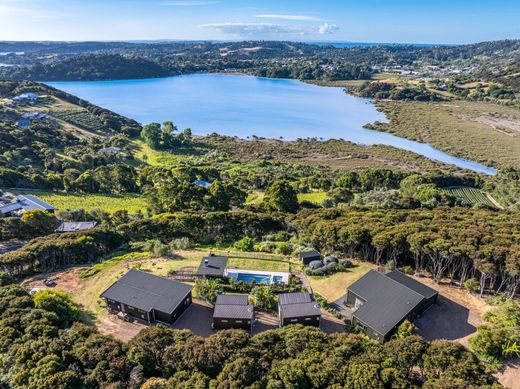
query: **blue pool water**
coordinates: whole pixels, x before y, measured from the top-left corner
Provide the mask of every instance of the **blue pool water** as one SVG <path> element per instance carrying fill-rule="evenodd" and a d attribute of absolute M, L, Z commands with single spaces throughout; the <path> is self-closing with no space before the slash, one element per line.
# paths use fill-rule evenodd
<path fill-rule="evenodd" d="M 254 282 L 258 284 L 271 284 L 271 276 L 269 275 L 249 273 L 228 273 L 228 276 L 240 281 L 247 283 Z M 273 276 L 273 283 L 283 283 L 283 276 Z"/>
<path fill-rule="evenodd" d="M 254 136 L 292 140 L 299 138 L 315 137 L 325 139 L 342 139 L 366 145 L 383 144 L 415 152 L 431 159 L 488 174 L 495 174 L 495 170 L 474 162 L 452 156 L 427 144 L 409 140 L 387 133 L 364 129 L 362 125 L 376 121 L 386 121 L 385 116 L 368 100 L 346 94 L 342 88 L 321 87 L 292 80 L 216 74 L 194 74 L 185 76 L 138 80 L 57 82 L 50 85 L 145 124 L 153 122 L 173 121 L 180 129 L 191 128 L 195 134 L 217 133 L 245 138 Z"/>

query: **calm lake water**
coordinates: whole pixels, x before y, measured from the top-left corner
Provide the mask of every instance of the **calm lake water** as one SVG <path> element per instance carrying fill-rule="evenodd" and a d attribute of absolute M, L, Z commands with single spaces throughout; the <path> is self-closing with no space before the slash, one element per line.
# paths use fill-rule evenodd
<path fill-rule="evenodd" d="M 363 124 L 387 120 L 369 100 L 358 98 L 347 94 L 340 88 L 319 87 L 293 80 L 261 78 L 246 76 L 207 74 L 191 75 L 156 79 L 76 82 L 52 82 L 48 84 L 145 124 L 170 120 L 180 129 L 191 128 L 194 134 L 208 134 L 214 132 L 244 138 L 254 135 L 269 138 L 281 138 L 291 140 L 310 137 L 343 139 L 366 145 L 383 144 L 415 152 L 431 159 L 488 174 L 494 174 L 495 170 L 476 163 L 452 156 L 423 143 L 415 142 L 386 133 L 363 129 Z"/>

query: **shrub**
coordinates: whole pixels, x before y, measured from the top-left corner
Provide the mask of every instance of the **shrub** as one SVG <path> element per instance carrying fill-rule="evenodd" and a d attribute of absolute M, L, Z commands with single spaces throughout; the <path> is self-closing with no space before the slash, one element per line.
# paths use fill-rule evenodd
<path fill-rule="evenodd" d="M 410 266 L 405 266 L 400 269 L 404 274 L 411 275 L 413 275 L 415 273 L 414 269 Z"/>
<path fill-rule="evenodd" d="M 191 243 L 189 238 L 187 237 L 183 237 L 172 240 L 169 245 L 170 246 L 170 250 L 184 250 L 190 247 Z"/>
<path fill-rule="evenodd" d="M 246 236 L 234 244 L 234 248 L 240 251 L 249 252 L 249 251 L 253 251 L 254 247 L 254 242 L 253 238 Z"/>
<path fill-rule="evenodd" d="M 287 242 L 282 242 L 277 245 L 276 253 L 283 255 L 289 255 L 291 254 L 293 249 L 293 245 Z"/>
<path fill-rule="evenodd" d="M 0 286 L 6 286 L 12 284 L 14 281 L 13 277 L 8 273 L 6 272 L 0 272 Z"/>
<path fill-rule="evenodd" d="M 81 313 L 80 309 L 72 300 L 69 294 L 65 292 L 57 290 L 45 289 L 39 291 L 34 294 L 34 303 L 36 308 L 40 308 L 55 313 L 58 317 L 62 326 L 64 327 L 68 326 L 71 322 L 79 321 Z"/>
<path fill-rule="evenodd" d="M 258 285 L 260 286 L 255 286 L 251 292 L 251 299 L 253 304 L 255 308 L 274 309 L 277 307 L 277 299 L 275 295 L 271 286 L 263 285 Z"/>
<path fill-rule="evenodd" d="M 468 278 L 464 283 L 464 288 L 470 291 L 470 292 L 474 292 L 478 290 L 479 286 L 479 283 L 477 279 L 473 278 Z"/>
<path fill-rule="evenodd" d="M 213 304 L 216 302 L 217 295 L 223 293 L 223 288 L 222 281 L 218 279 L 198 279 L 195 284 L 195 289 L 198 295 L 203 298 L 210 303 Z"/>

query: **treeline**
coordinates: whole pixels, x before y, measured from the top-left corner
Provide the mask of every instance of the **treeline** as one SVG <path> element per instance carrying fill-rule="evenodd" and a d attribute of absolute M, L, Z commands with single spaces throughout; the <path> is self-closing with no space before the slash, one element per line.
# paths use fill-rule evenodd
<path fill-rule="evenodd" d="M 72 57 L 66 57 L 62 61 L 44 62 L 37 62 L 28 67 L 15 67 L 10 73 L 10 79 L 17 80 L 52 81 L 106 80 L 117 79 L 130 79 L 164 77 L 170 75 L 168 71 L 155 62 L 140 57 L 132 56 L 124 56 L 116 54 L 88 54 Z"/>
<path fill-rule="evenodd" d="M 15 276 L 25 275 L 46 272 L 77 264 L 84 264 L 98 260 L 102 256 L 113 251 L 125 242 L 124 236 L 114 231 L 99 229 L 94 230 L 56 234 L 35 238 L 18 250 L 10 252 L 0 256 L 0 269 Z"/>
<path fill-rule="evenodd" d="M 302 238 L 312 243 L 323 252 L 337 252 L 349 257 L 355 256 L 377 264 L 384 264 L 390 262 L 391 266 L 413 266 L 414 272 L 430 272 L 435 280 L 446 277 L 457 283 L 462 287 L 477 284 L 479 292 L 504 293 L 513 298 L 520 286 L 520 228 L 518 214 L 493 213 L 488 211 L 438 207 L 431 210 L 388 210 L 384 211 L 349 209 L 344 210 L 330 209 L 302 211 L 291 221 L 300 233 Z"/>
<path fill-rule="evenodd" d="M 428 91 L 425 86 L 408 84 L 404 86 L 397 84 L 385 82 L 370 81 L 362 84 L 358 87 L 350 90 L 364 98 L 386 99 L 408 101 L 416 101 L 429 102 L 442 101 L 446 99 L 437 94 Z"/>
<path fill-rule="evenodd" d="M 265 235 L 284 229 L 285 225 L 283 215 L 278 216 L 244 211 L 232 211 L 228 212 L 188 213 L 161 214 L 148 219 L 136 221 L 119 226 L 118 230 L 131 241 L 143 241 L 149 239 L 157 239 L 168 242 L 175 238 L 188 237 L 192 242 L 206 244 L 211 243 L 234 242 L 246 235 L 259 238 Z"/>
<path fill-rule="evenodd" d="M 340 387 L 353 388 L 424 387 L 428 388 L 465 387 L 497 388 L 501 387 L 474 355 L 457 343 L 441 340 L 429 343 L 417 336 L 407 336 L 381 345 L 361 336 L 352 334 L 326 334 L 314 327 L 290 326 L 252 336 L 241 330 L 224 330 L 204 339 L 186 330 L 174 330 L 160 326 L 145 328 L 127 346 L 111 337 L 99 334 L 95 328 L 79 322 L 79 309 L 66 294 L 54 291 L 41 291 L 32 296 L 20 286 L 12 285 L 0 288 L 0 356 L 3 362 L 0 366 L 0 382 L 2 386 L 18 389 L 61 388 L 65 389 L 88 388 L 172 389 L 193 388 L 275 388 L 292 387 L 311 388 Z"/>

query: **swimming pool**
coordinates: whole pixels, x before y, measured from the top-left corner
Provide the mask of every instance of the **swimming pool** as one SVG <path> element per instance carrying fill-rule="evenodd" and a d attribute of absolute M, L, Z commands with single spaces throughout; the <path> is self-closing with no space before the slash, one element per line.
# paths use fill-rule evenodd
<path fill-rule="evenodd" d="M 289 279 L 289 273 L 285 272 L 273 272 L 253 270 L 231 269 L 227 269 L 226 272 L 227 277 L 233 278 L 238 281 L 241 281 L 247 283 L 254 282 L 258 284 L 264 284 L 283 283 L 287 284 Z"/>

